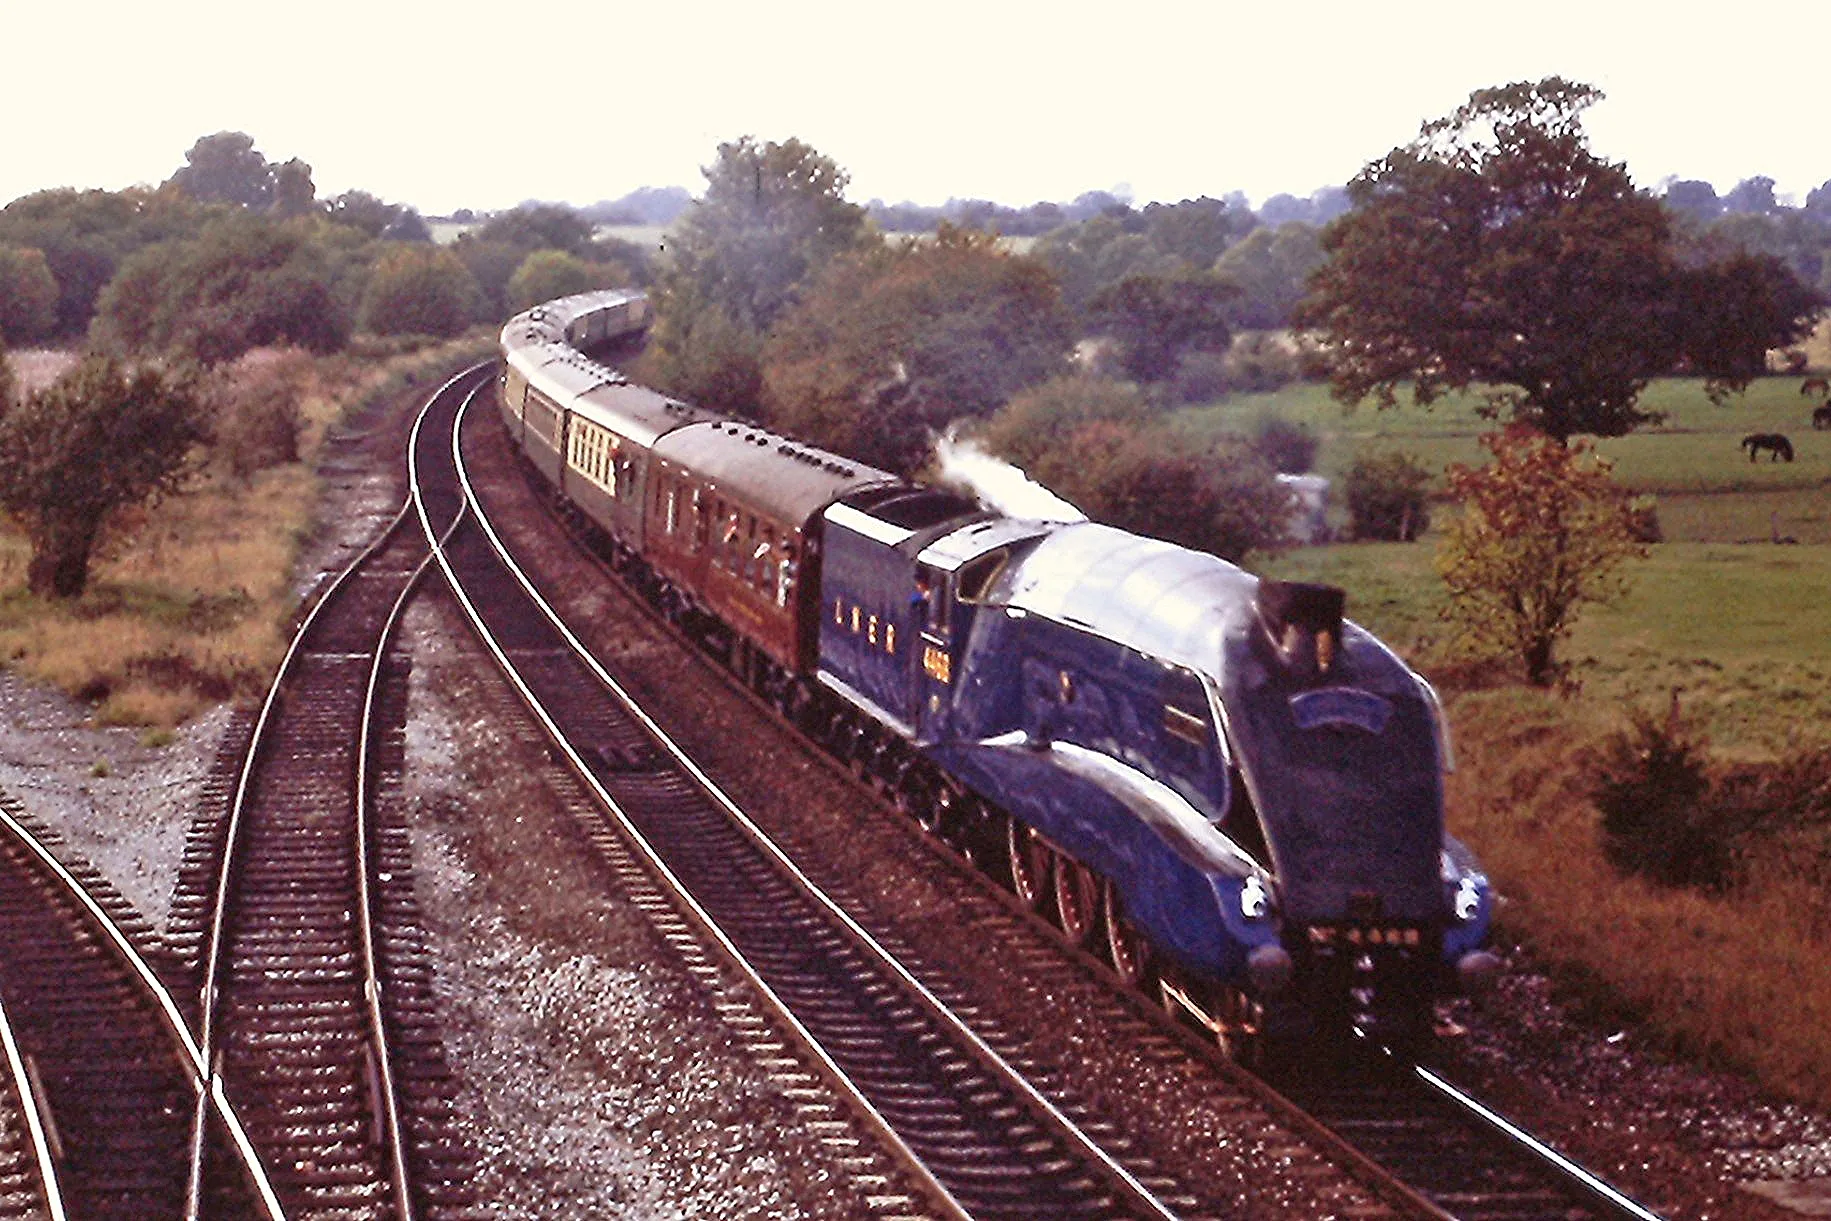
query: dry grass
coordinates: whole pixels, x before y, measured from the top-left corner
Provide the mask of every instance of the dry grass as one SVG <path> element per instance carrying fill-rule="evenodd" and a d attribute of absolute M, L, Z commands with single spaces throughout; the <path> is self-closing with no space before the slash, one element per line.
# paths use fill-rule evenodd
<path fill-rule="evenodd" d="M 1765 872 L 1756 883 L 1723 896 L 1656 886 L 1617 874 L 1601 855 L 1599 819 L 1586 788 L 1599 742 L 1616 725 L 1585 701 L 1513 688 L 1460 695 L 1452 704 L 1461 770 L 1451 779 L 1452 829 L 1476 845 L 1505 894 L 1504 926 L 1554 963 L 1582 1001 L 1616 1015 L 1642 1017 L 1679 1053 L 1746 1071 L 1777 1093 L 1821 1105 L 1831 1103 L 1831 1053 L 1821 1033 L 1831 1027 L 1831 975 L 1822 968 L 1831 949 L 1831 898 L 1805 877 Z"/>
<path fill-rule="evenodd" d="M 474 339 L 430 347 L 397 344 L 385 353 L 358 353 L 314 362 L 302 390 L 300 460 L 238 478 L 213 464 L 185 493 L 113 521 L 91 568 L 90 586 L 81 598 L 63 604 L 30 596 L 24 589 L 29 547 L 14 524 L 0 521 L 0 658 L 11 668 L 89 701 L 100 723 L 146 726 L 155 735 L 225 699 L 251 699 L 263 691 L 282 653 L 294 605 L 293 568 L 318 508 L 320 487 L 310 467 L 328 427 L 361 404 L 437 383 L 438 376 L 484 355 L 488 344 Z M 43 361 L 33 376 L 54 376 L 53 361 Z M 259 353 L 249 359 L 253 367 L 279 358 Z"/>

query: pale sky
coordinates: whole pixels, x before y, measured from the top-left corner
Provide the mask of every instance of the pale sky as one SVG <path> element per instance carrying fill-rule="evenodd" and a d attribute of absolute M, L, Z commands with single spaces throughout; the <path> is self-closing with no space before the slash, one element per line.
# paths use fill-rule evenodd
<path fill-rule="evenodd" d="M 270 7 L 223 0 L 92 0 L 79 4 L 5 0 L 0 19 L 9 51 L 0 78 L 0 202 L 55 186 L 116 188 L 165 180 L 200 135 L 244 130 L 269 160 L 306 159 L 322 198 L 354 187 L 437 215 L 463 206 L 495 210 L 529 197 L 585 204 L 649 185 L 699 188 L 721 140 L 802 138 L 850 173 L 849 199 L 932 204 L 973 196 L 1018 206 L 1122 187 L 1140 203 L 1243 191 L 1254 201 L 1339 184 L 1483 87 L 1556 75 L 1598 86 L 1608 95 L 1586 118 L 1592 146 L 1651 188 L 1669 175 L 1713 181 L 1720 193 L 1759 173 L 1796 201 L 1831 177 L 1830 1 L 1800 0 L 1695 7 L 1616 0 L 1552 0 L 1502 5 L 1466 0 L 1320 0 L 1314 4 L 952 0 L 873 6 L 854 0 L 716 0 L 649 5 L 411 5 L 333 0 Z"/>

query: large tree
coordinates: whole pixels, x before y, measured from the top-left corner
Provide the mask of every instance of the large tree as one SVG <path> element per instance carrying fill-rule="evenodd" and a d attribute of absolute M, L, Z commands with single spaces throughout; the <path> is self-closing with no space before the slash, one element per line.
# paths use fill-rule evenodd
<path fill-rule="evenodd" d="M 760 356 L 765 335 L 815 274 L 841 255 L 879 243 L 862 209 L 843 198 L 847 177 L 836 164 L 799 140 L 761 143 L 748 136 L 720 146 L 717 162 L 705 169 L 707 190 L 682 218 L 670 243 L 644 375 L 675 393 L 726 410 L 753 415 L 761 382 Z"/>
<path fill-rule="evenodd" d="M 687 212 L 675 232 L 666 290 L 683 279 L 694 283 L 703 296 L 741 324 L 763 333 L 794 300 L 799 286 L 828 262 L 868 241 L 865 211 L 843 198 L 848 177 L 834 162 L 799 140 L 760 143 L 749 136 L 719 146 L 717 162 L 705 170 L 707 191 Z"/>
<path fill-rule="evenodd" d="M 253 139 L 244 133 L 225 131 L 198 139 L 186 154 L 186 162 L 167 182 L 196 200 L 225 202 L 252 208 L 265 208 L 273 202 L 276 182 L 276 168 L 255 148 Z"/>
<path fill-rule="evenodd" d="M 60 598 L 80 596 L 87 583 L 90 558 L 104 527 L 116 512 L 177 489 L 188 472 L 193 449 L 205 437 L 195 391 L 190 380 L 151 368 L 129 369 L 108 356 L 88 356 L 54 383 L 0 413 L 0 505 L 23 526 L 33 549 L 26 574 L 31 592 Z"/>
<path fill-rule="evenodd" d="M 1686 266 L 1661 201 L 1636 190 L 1624 166 L 1598 158 L 1588 147 L 1580 116 L 1602 95 L 1592 87 L 1551 78 L 1479 91 L 1452 115 L 1424 124 L 1418 139 L 1369 166 L 1348 187 L 1355 208 L 1324 230 L 1328 256 L 1298 314 L 1298 323 L 1320 332 L 1332 359 L 1335 394 L 1349 403 L 1371 395 L 1384 407 L 1407 385 L 1420 403 L 1452 390 L 1480 387 L 1495 412 L 1532 425 L 1561 441 L 1577 433 L 1618 436 L 1656 417 L 1636 406 L 1647 381 L 1683 365 L 1704 376 L 1715 395 L 1746 385 L 1752 355 L 1792 342 L 1809 330 L 1817 302 L 1801 285 L 1786 286 L 1774 309 L 1737 312 L 1762 326 L 1694 324 L 1693 313 L 1718 307 L 1698 282 L 1749 275 L 1753 264 Z M 1758 276 L 1770 289 L 1779 282 L 1765 268 Z"/>

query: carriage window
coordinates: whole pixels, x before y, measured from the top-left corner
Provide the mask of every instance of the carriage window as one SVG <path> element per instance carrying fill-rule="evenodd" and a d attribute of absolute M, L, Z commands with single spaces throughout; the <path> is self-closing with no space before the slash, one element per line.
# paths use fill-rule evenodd
<path fill-rule="evenodd" d="M 765 522 L 759 531 L 753 532 L 753 544 L 750 556 L 751 582 L 759 588 L 768 589 L 772 579 L 772 562 L 770 558 L 777 548 L 773 528 Z"/>
<path fill-rule="evenodd" d="M 787 607 L 794 578 L 794 564 L 792 550 L 785 548 L 777 566 L 775 592 L 776 602 L 779 607 Z"/>
<path fill-rule="evenodd" d="M 665 489 L 665 513 L 664 532 L 670 535 L 676 533 L 678 525 L 679 509 L 679 490 L 677 486 L 670 486 Z"/>

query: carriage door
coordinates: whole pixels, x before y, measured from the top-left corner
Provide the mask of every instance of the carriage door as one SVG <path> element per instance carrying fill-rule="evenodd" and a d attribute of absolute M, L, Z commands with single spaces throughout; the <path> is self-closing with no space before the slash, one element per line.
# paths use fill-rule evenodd
<path fill-rule="evenodd" d="M 911 600 L 914 647 L 912 651 L 913 680 L 911 689 L 915 694 L 914 722 L 920 740 L 933 741 L 946 736 L 946 721 L 951 708 L 954 661 L 954 626 L 955 594 L 953 575 L 925 564 L 918 564 L 915 593 Z"/>

